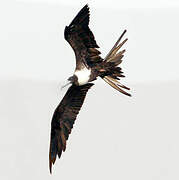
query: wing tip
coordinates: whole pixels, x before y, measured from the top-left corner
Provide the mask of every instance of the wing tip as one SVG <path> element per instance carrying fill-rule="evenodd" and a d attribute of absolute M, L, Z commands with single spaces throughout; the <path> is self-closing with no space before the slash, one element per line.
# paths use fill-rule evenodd
<path fill-rule="evenodd" d="M 88 20 L 87 25 L 89 22 L 89 17 L 90 13 L 88 4 L 86 4 L 77 14 L 70 24 L 69 26 L 72 26 L 73 24 L 77 24 L 81 21 L 79 20 L 82 19 L 87 16 L 88 16 Z"/>
<path fill-rule="evenodd" d="M 57 158 L 51 159 L 51 156 L 49 154 L 49 170 L 51 175 L 52 173 L 52 164 L 54 164 L 56 159 Z"/>
<path fill-rule="evenodd" d="M 56 160 L 56 155 L 52 160 L 50 153 L 49 154 L 49 170 L 51 175 L 52 173 L 52 165 L 54 165 Z"/>
<path fill-rule="evenodd" d="M 53 162 L 49 161 L 49 169 L 51 176 L 52 174 L 52 163 Z"/>
<path fill-rule="evenodd" d="M 87 3 L 83 8 L 90 10 L 89 9 L 89 4 Z"/>

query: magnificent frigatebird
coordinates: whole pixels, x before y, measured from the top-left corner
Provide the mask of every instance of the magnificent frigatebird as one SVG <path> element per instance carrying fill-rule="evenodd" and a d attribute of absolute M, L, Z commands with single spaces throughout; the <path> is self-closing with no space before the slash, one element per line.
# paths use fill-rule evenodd
<path fill-rule="evenodd" d="M 89 9 L 88 5 L 85 5 L 76 16 L 73 20 L 70 25 L 65 27 L 64 36 L 73 49 L 76 57 L 76 68 L 74 74 L 67 80 L 72 84 L 67 91 L 64 97 L 60 103 L 57 107 L 53 115 L 51 125 L 51 135 L 49 157 L 49 167 L 51 173 L 52 167 L 52 163 L 54 165 L 57 154 L 60 159 L 62 151 L 64 152 L 66 148 L 66 142 L 68 138 L 72 128 L 77 115 L 78 114 L 83 103 L 87 92 L 94 84 L 89 82 L 96 80 L 98 76 L 100 77 L 111 86 L 120 92 L 126 95 L 130 96 L 131 95 L 122 89 L 130 89 L 119 82 L 119 77 L 124 77 L 123 73 L 118 65 L 122 62 L 123 55 L 126 50 L 119 51 L 119 50 L 127 40 L 127 38 L 120 43 L 122 38 L 126 32 L 126 29 L 124 31 L 111 50 L 103 60 L 100 56 L 100 52 L 95 48 L 99 48 L 96 42 L 93 34 L 88 26 L 89 22 Z"/>

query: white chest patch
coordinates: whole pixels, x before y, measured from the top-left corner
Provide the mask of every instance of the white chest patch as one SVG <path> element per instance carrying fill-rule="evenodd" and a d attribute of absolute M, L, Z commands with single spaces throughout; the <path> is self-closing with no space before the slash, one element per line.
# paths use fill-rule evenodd
<path fill-rule="evenodd" d="M 76 70 L 74 74 L 78 77 L 78 81 L 79 85 L 83 85 L 87 83 L 88 83 L 89 77 L 90 79 L 91 69 L 87 69 L 86 67 L 80 70 Z"/>

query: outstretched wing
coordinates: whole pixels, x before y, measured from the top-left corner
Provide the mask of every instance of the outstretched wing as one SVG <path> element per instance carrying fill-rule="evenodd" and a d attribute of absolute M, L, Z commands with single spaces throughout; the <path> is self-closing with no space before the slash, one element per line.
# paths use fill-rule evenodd
<path fill-rule="evenodd" d="M 72 85 L 68 90 L 64 97 L 54 112 L 51 124 L 51 138 L 50 142 L 49 161 L 49 165 L 50 171 L 51 173 L 52 164 L 54 164 L 57 156 L 60 158 L 62 151 L 65 151 L 66 147 L 66 142 L 68 138 L 72 128 L 77 115 L 78 114 L 83 103 L 87 92 L 93 84 L 89 83 L 82 86 L 80 86 Z"/>
<path fill-rule="evenodd" d="M 87 66 L 91 67 L 94 64 L 102 61 L 102 58 L 98 55 L 102 53 L 95 48 L 99 48 L 99 47 L 96 42 L 93 34 L 89 28 L 88 26 L 89 22 L 89 9 L 88 5 L 85 5 L 80 11 L 77 15 L 73 20 L 69 26 L 66 26 L 64 34 L 65 38 L 69 43 L 73 49 L 75 53 L 76 59 L 76 65 L 77 69 L 79 69 L 81 65 L 81 63 L 83 63 Z"/>

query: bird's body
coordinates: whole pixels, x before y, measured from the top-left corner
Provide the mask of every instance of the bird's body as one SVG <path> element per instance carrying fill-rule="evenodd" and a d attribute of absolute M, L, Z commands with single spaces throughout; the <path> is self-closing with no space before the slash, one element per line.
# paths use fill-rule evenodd
<path fill-rule="evenodd" d="M 54 165 L 57 154 L 60 159 L 62 151 L 65 151 L 66 147 L 66 142 L 73 127 L 74 122 L 80 110 L 85 98 L 87 92 L 94 84 L 90 83 L 100 77 L 111 86 L 115 89 L 124 94 L 129 96 L 131 95 L 122 89 L 130 89 L 119 82 L 119 78 L 124 77 L 123 73 L 118 65 L 122 62 L 123 55 L 126 50 L 119 51 L 120 49 L 127 40 L 120 42 L 122 38 L 126 32 L 126 29 L 119 38 L 111 50 L 103 60 L 100 56 L 101 52 L 96 49 L 99 47 L 96 42 L 93 34 L 88 26 L 89 22 L 89 9 L 88 5 L 84 6 L 73 20 L 70 25 L 65 27 L 64 37 L 68 42 L 71 46 L 74 51 L 76 59 L 76 68 L 73 76 L 69 77 L 68 81 L 72 84 L 67 91 L 64 97 L 54 112 L 51 124 L 51 138 L 50 142 L 49 163 L 50 173 L 53 163 Z"/>
<path fill-rule="evenodd" d="M 82 68 L 78 70 L 79 69 L 75 70 L 74 75 L 77 77 L 78 81 L 77 79 L 78 85 L 80 85 L 80 86 L 88 83 L 90 79 L 91 72 L 91 68 L 86 68 L 88 67 L 84 66 Z"/>

